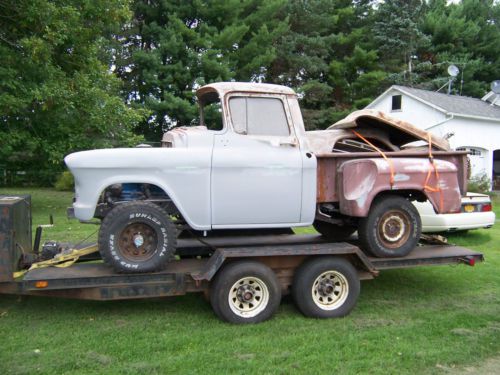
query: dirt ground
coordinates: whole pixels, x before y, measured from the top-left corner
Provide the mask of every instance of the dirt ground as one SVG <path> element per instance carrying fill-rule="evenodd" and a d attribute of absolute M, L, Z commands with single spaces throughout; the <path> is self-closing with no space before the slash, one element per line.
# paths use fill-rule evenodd
<path fill-rule="evenodd" d="M 496 375 L 500 374 L 500 353 L 498 356 L 490 358 L 486 360 L 478 366 L 469 366 L 458 368 L 453 368 L 445 366 L 437 365 L 436 367 L 444 371 L 442 373 L 457 375 L 468 375 L 472 374 L 477 375 Z"/>

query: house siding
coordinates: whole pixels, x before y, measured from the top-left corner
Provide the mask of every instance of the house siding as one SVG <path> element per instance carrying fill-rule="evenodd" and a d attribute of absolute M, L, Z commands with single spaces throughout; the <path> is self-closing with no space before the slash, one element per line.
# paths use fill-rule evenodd
<path fill-rule="evenodd" d="M 461 147 L 471 147 L 484 150 L 482 157 L 470 156 L 471 160 L 476 167 L 472 169 L 473 175 L 479 175 L 485 173 L 491 180 L 493 167 L 493 151 L 500 148 L 500 124 L 490 121 L 477 120 L 465 118 L 456 117 L 449 121 L 430 130 L 435 134 L 443 136 L 448 133 L 455 133 L 449 140 L 450 146 L 454 149 Z M 484 161 L 481 163 L 481 158 Z"/>
<path fill-rule="evenodd" d="M 371 108 L 383 111 L 392 117 L 406 121 L 424 130 L 433 125 L 446 119 L 445 114 L 434 109 L 430 111 L 430 107 L 415 99 L 396 90 L 390 90 L 383 98 L 372 106 L 372 104 L 368 105 L 367 108 Z M 401 110 L 396 111 L 392 111 L 392 95 L 402 95 L 402 103 Z"/>

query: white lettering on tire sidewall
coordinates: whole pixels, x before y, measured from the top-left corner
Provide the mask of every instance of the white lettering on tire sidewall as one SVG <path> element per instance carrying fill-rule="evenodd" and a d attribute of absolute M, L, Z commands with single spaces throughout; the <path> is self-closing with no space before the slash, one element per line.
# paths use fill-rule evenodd
<path fill-rule="evenodd" d="M 149 213 L 137 212 L 133 212 L 128 215 L 128 221 L 125 226 L 127 226 L 134 222 L 142 222 L 151 226 L 154 230 L 159 238 L 158 239 L 158 243 L 162 245 L 159 249 L 157 248 L 153 257 L 164 257 L 168 256 L 168 233 L 167 228 L 163 226 L 160 219 Z M 118 245 L 118 238 L 121 232 L 125 227 L 121 226 L 114 230 L 112 234 L 109 235 L 108 242 L 111 257 L 124 268 L 129 269 L 138 269 L 142 262 L 138 262 L 136 263 L 127 261 L 123 255 L 122 255 Z M 151 258 L 147 260 L 151 262 Z"/>

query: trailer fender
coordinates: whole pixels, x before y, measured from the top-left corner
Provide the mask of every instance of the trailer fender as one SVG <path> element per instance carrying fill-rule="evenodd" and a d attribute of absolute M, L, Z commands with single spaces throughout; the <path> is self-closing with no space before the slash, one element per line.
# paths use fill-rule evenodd
<path fill-rule="evenodd" d="M 347 256 L 355 266 L 368 274 L 366 278 L 372 278 L 378 275 L 378 271 L 373 266 L 365 254 L 357 246 L 342 242 L 338 242 L 333 247 L 331 243 L 271 246 L 222 248 L 218 248 L 200 271 L 190 275 L 196 281 L 210 281 L 216 274 L 226 261 L 232 259 L 253 258 L 257 257 L 262 258 L 276 256 L 305 256 L 310 257 L 314 256 L 329 255 Z"/>

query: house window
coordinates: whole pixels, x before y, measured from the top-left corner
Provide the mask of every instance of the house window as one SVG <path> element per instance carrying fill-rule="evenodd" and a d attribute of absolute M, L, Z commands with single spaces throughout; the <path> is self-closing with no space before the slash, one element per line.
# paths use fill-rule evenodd
<path fill-rule="evenodd" d="M 400 111 L 402 107 L 402 96 L 400 95 L 393 95 L 392 98 L 392 106 L 391 110 L 394 111 Z"/>
<path fill-rule="evenodd" d="M 250 97 L 232 97 L 229 101 L 232 122 L 235 132 L 240 134 L 274 136 L 288 136 L 290 133 L 286 116 L 282 101 L 276 98 Z"/>
<path fill-rule="evenodd" d="M 481 150 L 474 148 L 463 147 L 459 147 L 455 149 L 458 151 L 465 151 L 469 152 L 470 155 L 479 156 L 483 155 L 482 154 Z"/>

